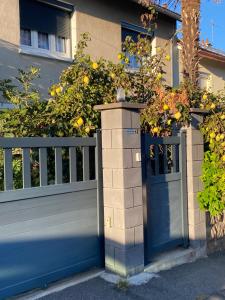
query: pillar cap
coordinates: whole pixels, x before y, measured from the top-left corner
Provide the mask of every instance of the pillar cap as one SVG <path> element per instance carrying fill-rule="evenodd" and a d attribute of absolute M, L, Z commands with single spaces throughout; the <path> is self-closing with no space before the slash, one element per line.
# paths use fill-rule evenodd
<path fill-rule="evenodd" d="M 114 102 L 116 103 L 111 103 L 107 104 L 99 105 L 94 106 L 94 109 L 97 110 L 102 111 L 106 110 L 119 109 L 124 109 L 139 110 L 144 109 L 148 106 L 145 104 L 138 103 L 122 102 Z"/>
<path fill-rule="evenodd" d="M 190 108 L 190 113 L 192 114 L 196 114 L 205 115 L 209 113 L 209 111 L 205 109 L 195 108 Z"/>

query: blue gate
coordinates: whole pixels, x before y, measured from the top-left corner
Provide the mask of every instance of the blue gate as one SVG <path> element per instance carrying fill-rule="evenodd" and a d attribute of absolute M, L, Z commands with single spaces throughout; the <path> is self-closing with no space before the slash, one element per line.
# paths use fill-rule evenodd
<path fill-rule="evenodd" d="M 0 157 L 1 161 L 0 170 L 0 186 L 2 190 L 0 196 L 0 300 L 32 289 L 46 287 L 49 283 L 88 269 L 102 266 L 104 256 L 102 250 L 103 231 L 102 220 L 103 216 L 101 166 L 101 147 L 99 138 L 70 138 L 0 138 Z M 14 166 L 22 164 L 21 172 L 18 176 L 18 170 Z"/>
<path fill-rule="evenodd" d="M 157 253 L 174 248 L 178 246 L 187 246 L 188 241 L 187 218 L 187 210 L 186 155 L 186 134 L 183 130 L 178 136 L 164 137 L 152 137 L 148 134 L 143 134 L 142 139 L 142 150 L 144 199 L 145 245 L 145 257 L 146 263 L 150 262 Z"/>

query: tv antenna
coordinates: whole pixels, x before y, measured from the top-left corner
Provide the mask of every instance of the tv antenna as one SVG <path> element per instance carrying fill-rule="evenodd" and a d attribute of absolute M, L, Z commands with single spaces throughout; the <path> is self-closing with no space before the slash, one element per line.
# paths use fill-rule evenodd
<path fill-rule="evenodd" d="M 212 44 L 214 44 L 214 40 L 215 28 L 215 23 L 213 19 L 211 21 L 211 38 Z"/>

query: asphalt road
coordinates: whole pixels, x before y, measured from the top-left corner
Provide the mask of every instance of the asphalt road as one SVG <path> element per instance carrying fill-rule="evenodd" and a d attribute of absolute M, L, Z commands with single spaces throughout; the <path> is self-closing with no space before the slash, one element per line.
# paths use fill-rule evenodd
<path fill-rule="evenodd" d="M 142 300 L 146 299 L 153 300 L 225 300 L 225 253 L 212 256 L 202 259 L 190 264 L 187 264 L 159 273 L 159 278 L 154 278 L 144 285 L 140 286 L 130 286 L 125 290 L 121 289 L 114 285 L 106 282 L 100 278 L 96 278 L 84 283 L 66 289 L 60 292 L 41 298 L 43 300 L 66 300 L 64 299 L 84 300 Z"/>

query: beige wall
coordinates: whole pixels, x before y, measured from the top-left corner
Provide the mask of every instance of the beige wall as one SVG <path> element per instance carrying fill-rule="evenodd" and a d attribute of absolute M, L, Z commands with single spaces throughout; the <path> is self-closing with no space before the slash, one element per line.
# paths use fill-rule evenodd
<path fill-rule="evenodd" d="M 142 11 L 138 5 L 134 3 L 130 3 L 126 1 L 107 1 L 99 0 L 97 1 L 89 0 L 90 1 L 76 0 L 76 39 L 77 41 L 83 32 L 89 32 L 93 41 L 89 45 L 88 51 L 94 57 L 103 57 L 114 62 L 118 61 L 117 56 L 121 49 L 121 22 L 124 21 L 131 24 L 141 26 L 140 18 Z M 176 30 L 176 22 L 164 16 L 159 15 L 158 24 L 153 43 L 154 48 L 159 47 L 166 48 L 166 53 L 173 56 L 172 49 L 172 42 L 168 41 L 174 34 Z M 164 69 L 166 73 L 165 77 L 168 84 L 173 86 L 172 71 L 172 61 L 167 63 Z"/>
<path fill-rule="evenodd" d="M 47 59 L 35 56 L 19 54 L 18 50 L 18 46 L 4 41 L 0 39 L 0 80 L 5 79 L 14 79 L 18 75 L 17 68 L 25 69 L 32 65 L 33 66 L 40 68 L 40 74 L 41 78 L 36 81 L 36 88 L 38 88 L 43 96 L 46 97 L 48 92 L 48 88 L 53 84 L 58 82 L 60 73 L 68 64 L 57 60 L 51 59 Z"/>
<path fill-rule="evenodd" d="M 199 67 L 200 75 L 204 75 L 209 78 L 208 86 L 211 91 L 216 93 L 217 92 L 225 88 L 225 63 L 220 62 L 210 59 L 206 58 L 202 58 L 200 61 Z M 179 58 L 179 77 L 181 83 L 182 81 L 183 76 L 182 73 L 182 67 L 181 54 L 179 50 L 178 60 Z"/>
<path fill-rule="evenodd" d="M 19 22 L 19 1 L 17 0 L 1 0 L 0 3 L 0 39 L 18 46 L 19 42 L 19 29 L 20 31 Z"/>
<path fill-rule="evenodd" d="M 75 12 L 72 18 L 72 49 L 74 54 L 76 44 L 82 33 L 89 32 L 91 36 L 92 40 L 88 48 L 88 52 L 95 58 L 103 57 L 116 62 L 118 61 L 117 55 L 121 50 L 121 22 L 124 21 L 136 25 L 141 25 L 140 21 L 141 9 L 137 4 L 128 1 L 96 0 L 66 0 L 75 5 Z M 61 71 L 69 64 L 59 60 L 49 59 L 24 54 L 20 54 L 18 50 L 20 37 L 19 0 L 0 0 L 0 79 L 11 78 L 15 77 L 18 68 L 25 68 L 31 65 L 38 66 L 41 70 L 41 79 L 36 83 L 45 97 L 50 85 L 57 82 Z M 175 31 L 175 22 L 160 15 L 156 35 L 154 42 L 155 47 L 159 46 L 164 48 L 169 39 Z M 167 83 L 172 85 L 172 62 L 169 62 L 165 68 Z M 171 54 L 172 49 L 171 42 L 167 46 L 167 53 Z"/>
<path fill-rule="evenodd" d="M 200 62 L 200 72 L 204 73 L 209 74 L 210 80 L 209 84 L 213 92 L 217 92 L 225 88 L 225 63 L 220 62 L 211 60 L 206 58 L 202 58 Z"/>
<path fill-rule="evenodd" d="M 163 49 L 165 49 L 165 53 L 170 55 L 171 57 L 171 62 L 166 62 L 165 60 L 165 64 L 164 71 L 166 72 L 165 77 L 166 81 L 168 85 L 172 86 L 174 85 L 173 70 L 173 62 L 174 54 L 173 39 L 176 32 L 176 22 L 171 20 L 171 19 L 165 17 L 161 17 L 159 14 L 159 21 L 157 25 L 157 29 L 155 33 L 155 47 L 160 47 Z"/>

